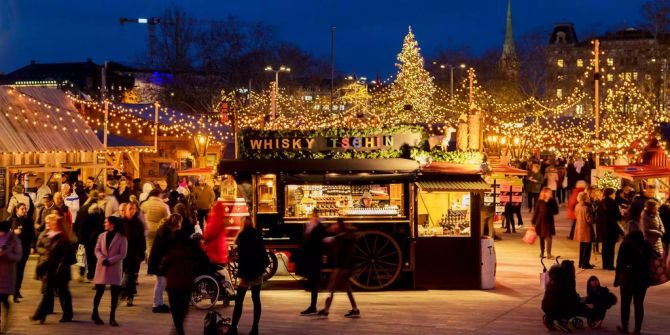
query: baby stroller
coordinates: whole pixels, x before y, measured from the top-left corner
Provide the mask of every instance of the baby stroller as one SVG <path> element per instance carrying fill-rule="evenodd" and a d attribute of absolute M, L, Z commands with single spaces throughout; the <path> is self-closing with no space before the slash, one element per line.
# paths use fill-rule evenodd
<path fill-rule="evenodd" d="M 580 329 L 584 327 L 584 320 L 581 318 L 585 318 L 590 327 L 595 328 L 600 324 L 599 320 L 593 320 L 591 311 L 581 299 L 579 295 L 576 291 L 576 284 L 574 262 L 570 260 L 565 260 L 559 263 L 557 256 L 556 264 L 552 265 L 548 272 L 546 287 L 542 303 L 542 308 L 545 314 L 543 316 L 543 324 L 550 330 L 560 330 L 566 332 L 570 332 L 570 325 L 576 329 Z"/>

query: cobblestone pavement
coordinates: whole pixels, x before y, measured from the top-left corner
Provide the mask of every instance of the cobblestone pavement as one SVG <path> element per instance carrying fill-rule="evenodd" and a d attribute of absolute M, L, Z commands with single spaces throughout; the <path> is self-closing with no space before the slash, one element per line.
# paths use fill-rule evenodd
<path fill-rule="evenodd" d="M 529 246 L 520 241 L 522 229 L 516 235 L 501 234 L 504 240 L 496 242 L 498 260 L 496 289 L 489 291 L 431 291 L 399 290 L 379 292 L 357 292 L 356 296 L 362 312 L 362 318 L 351 320 L 341 316 L 349 309 L 345 294 L 336 295 L 329 320 L 298 316 L 299 311 L 306 306 L 310 295 L 289 279 L 283 282 L 270 281 L 262 291 L 263 313 L 260 332 L 268 334 L 522 334 L 550 333 L 542 326 L 540 304 L 543 292 L 539 284 L 540 265 L 537 257 L 539 252 L 537 245 Z M 70 334 L 74 335 L 133 334 L 168 334 L 172 330 L 170 314 L 155 314 L 151 312 L 152 277 L 141 275 L 139 289 L 140 295 L 136 298 L 134 307 L 127 307 L 122 302 L 116 315 L 121 328 L 94 325 L 90 320 L 93 295 L 92 285 L 71 281 L 71 288 L 73 293 L 76 323 L 58 324 L 59 314 L 49 316 L 44 326 L 28 321 L 39 300 L 39 282 L 28 275 L 23 293 L 25 300 L 12 306 L 9 334 Z M 643 333 L 654 334 L 670 334 L 670 283 L 649 289 L 645 305 L 646 311 Z M 563 211 L 558 217 L 553 254 L 572 259 L 577 259 L 578 244 L 566 238 L 569 224 Z M 613 272 L 594 270 L 578 270 L 577 281 L 579 294 L 585 294 L 585 281 L 591 275 L 599 276 L 603 285 L 612 286 Z M 609 311 L 602 330 L 580 330 L 575 333 L 613 334 L 619 320 L 619 304 Z M 204 311 L 191 310 L 187 320 L 187 334 L 202 334 Z M 239 333 L 247 333 L 250 326 L 251 302 L 248 297 Z M 106 322 L 109 309 L 109 294 L 105 294 L 101 306 L 101 315 Z M 233 307 L 217 307 L 217 311 L 229 317 Z M 26 274 L 34 274 L 35 259 L 30 259 Z M 592 263 L 601 266 L 599 255 L 594 255 Z M 457 257 L 457 255 L 440 255 L 447 257 Z M 56 313 L 61 312 L 57 302 Z M 619 289 L 612 289 L 617 295 Z"/>

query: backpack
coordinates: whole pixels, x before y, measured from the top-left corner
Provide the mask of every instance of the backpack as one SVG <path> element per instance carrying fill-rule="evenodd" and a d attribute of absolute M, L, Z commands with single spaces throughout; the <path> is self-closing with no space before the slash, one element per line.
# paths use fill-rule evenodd
<path fill-rule="evenodd" d="M 225 333 L 228 329 L 231 322 L 230 318 L 224 318 L 219 312 L 209 310 L 204 318 L 204 335 L 221 335 Z"/>

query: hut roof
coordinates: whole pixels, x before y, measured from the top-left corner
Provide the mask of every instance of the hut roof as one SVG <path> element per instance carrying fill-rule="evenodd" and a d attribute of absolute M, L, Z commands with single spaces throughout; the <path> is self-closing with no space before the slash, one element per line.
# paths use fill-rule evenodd
<path fill-rule="evenodd" d="M 0 152 L 42 152 L 65 151 L 86 151 L 103 150 L 102 144 L 88 125 L 82 118 L 74 106 L 62 91 L 54 88 L 34 87 L 29 87 L 13 89 L 7 86 L 0 86 L 0 140 Z"/>

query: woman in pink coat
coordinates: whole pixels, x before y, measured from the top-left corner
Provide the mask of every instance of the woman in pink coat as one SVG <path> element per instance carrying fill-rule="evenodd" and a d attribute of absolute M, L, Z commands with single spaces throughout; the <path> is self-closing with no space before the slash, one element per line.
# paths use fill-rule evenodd
<path fill-rule="evenodd" d="M 109 325 L 116 327 L 120 326 L 115 319 L 115 313 L 118 303 L 121 287 L 123 270 L 122 265 L 127 253 L 127 240 L 121 219 L 117 217 L 111 216 L 105 220 L 104 225 L 106 232 L 99 235 L 95 249 L 95 254 L 97 258 L 96 270 L 94 280 L 96 292 L 94 300 L 94 306 L 92 316 L 92 320 L 99 325 L 104 324 L 98 313 L 98 308 L 105 290 L 105 285 L 110 285 L 111 295 L 111 307 Z"/>

